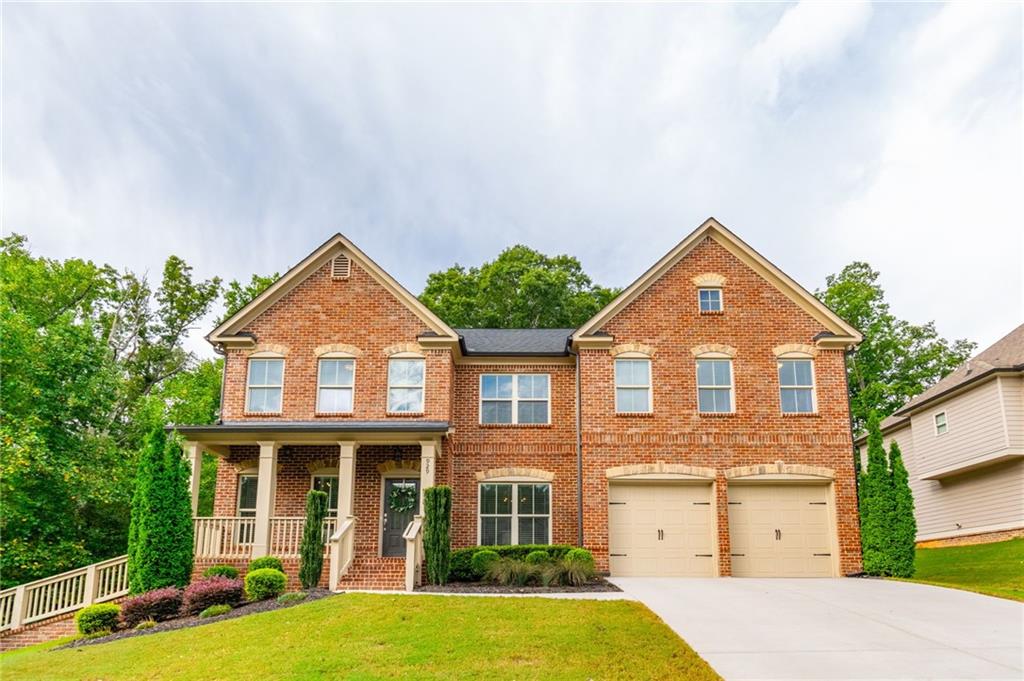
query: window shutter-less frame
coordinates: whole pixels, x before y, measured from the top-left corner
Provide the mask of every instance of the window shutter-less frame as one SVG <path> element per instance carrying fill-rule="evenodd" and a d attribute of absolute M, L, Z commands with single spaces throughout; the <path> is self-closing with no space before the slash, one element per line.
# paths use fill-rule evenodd
<path fill-rule="evenodd" d="M 338 255 L 332 262 L 331 273 L 332 279 L 347 279 L 350 274 L 350 259 L 345 255 Z"/>

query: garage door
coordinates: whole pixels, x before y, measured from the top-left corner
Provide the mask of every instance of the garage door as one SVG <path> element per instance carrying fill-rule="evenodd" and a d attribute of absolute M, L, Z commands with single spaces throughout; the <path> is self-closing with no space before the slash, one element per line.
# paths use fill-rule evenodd
<path fill-rule="evenodd" d="M 829 488 L 825 485 L 734 484 L 729 487 L 729 526 L 731 549 L 732 575 L 738 577 L 832 577 L 832 537 Z"/>
<path fill-rule="evenodd" d="M 630 484 L 612 484 L 609 488 L 609 537 L 610 571 L 613 576 L 683 576 L 710 577 L 716 574 L 713 546 L 713 522 L 710 485 Z"/>

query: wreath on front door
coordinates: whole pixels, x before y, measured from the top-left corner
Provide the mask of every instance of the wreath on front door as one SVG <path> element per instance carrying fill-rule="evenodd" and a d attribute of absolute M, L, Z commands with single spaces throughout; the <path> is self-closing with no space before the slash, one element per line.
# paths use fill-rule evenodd
<path fill-rule="evenodd" d="M 394 486 L 391 491 L 389 497 L 389 508 L 393 511 L 399 513 L 405 513 L 412 510 L 415 506 L 416 502 L 416 491 L 414 487 L 410 486 Z"/>

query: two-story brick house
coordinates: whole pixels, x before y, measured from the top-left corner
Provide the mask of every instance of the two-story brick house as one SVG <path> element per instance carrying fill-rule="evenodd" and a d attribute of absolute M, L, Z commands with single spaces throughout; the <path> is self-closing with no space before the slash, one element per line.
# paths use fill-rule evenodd
<path fill-rule="evenodd" d="M 398 588 L 413 579 L 419 562 L 421 489 L 444 483 L 453 488 L 453 543 L 457 546 L 521 543 L 569 543 L 591 548 L 601 568 L 614 575 L 839 576 L 860 571 L 860 558 L 854 470 L 843 353 L 861 340 L 859 333 L 716 221 L 710 218 L 587 323 L 577 329 L 451 329 L 342 235 L 335 235 L 207 337 L 225 358 L 221 421 L 212 426 L 180 426 L 193 467 L 193 500 L 197 499 L 200 455 L 204 449 L 220 456 L 214 518 L 196 518 L 197 567 L 275 553 L 294 568 L 306 491 L 314 487 L 331 493 L 329 586 Z"/>

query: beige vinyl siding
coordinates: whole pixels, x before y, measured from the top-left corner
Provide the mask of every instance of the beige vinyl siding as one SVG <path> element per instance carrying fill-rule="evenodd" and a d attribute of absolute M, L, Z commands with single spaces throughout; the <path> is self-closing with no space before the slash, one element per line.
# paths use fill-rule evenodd
<path fill-rule="evenodd" d="M 1024 450 L 1024 376 L 1018 375 L 1016 376 L 1003 376 L 998 379 L 1002 393 L 1002 399 L 1006 422 L 1006 426 L 1010 447 L 1016 451 Z"/>
<path fill-rule="evenodd" d="M 912 475 L 911 486 L 915 501 L 915 514 L 918 525 L 918 539 L 936 538 L 1024 526 L 1024 461 L 1017 459 L 938 481 L 918 480 Z"/>
<path fill-rule="evenodd" d="M 919 467 L 917 476 L 1001 450 L 1008 446 L 1003 416 L 999 381 L 990 380 L 962 394 L 913 415 L 911 419 L 914 447 Z M 949 432 L 936 436 L 934 416 L 945 411 Z"/>

